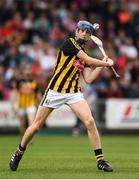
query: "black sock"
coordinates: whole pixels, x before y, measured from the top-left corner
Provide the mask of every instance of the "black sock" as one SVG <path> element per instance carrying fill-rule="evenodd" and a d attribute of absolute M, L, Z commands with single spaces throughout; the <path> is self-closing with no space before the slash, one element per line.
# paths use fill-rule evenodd
<path fill-rule="evenodd" d="M 100 160 L 104 160 L 104 155 L 103 157 L 102 149 L 97 149 L 95 150 L 94 150 L 97 162 L 102 161 Z"/>
<path fill-rule="evenodd" d="M 27 149 L 23 147 L 22 147 L 20 143 L 19 145 L 19 149 L 22 153 L 23 152 Z"/>

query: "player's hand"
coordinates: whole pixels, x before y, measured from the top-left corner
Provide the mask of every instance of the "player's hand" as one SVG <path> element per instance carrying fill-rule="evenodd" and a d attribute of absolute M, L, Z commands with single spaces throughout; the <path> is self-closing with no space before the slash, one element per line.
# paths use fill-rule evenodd
<path fill-rule="evenodd" d="M 113 60 L 109 58 L 107 57 L 109 56 L 105 56 L 103 59 L 103 61 L 108 63 L 108 66 L 113 66 L 114 64 Z"/>
<path fill-rule="evenodd" d="M 110 66 L 114 66 L 114 61 L 112 59 L 108 58 L 107 61 L 107 62 L 109 65 Z"/>
<path fill-rule="evenodd" d="M 107 62 L 108 60 L 108 56 L 104 56 L 104 59 L 103 57 L 102 61 Z"/>

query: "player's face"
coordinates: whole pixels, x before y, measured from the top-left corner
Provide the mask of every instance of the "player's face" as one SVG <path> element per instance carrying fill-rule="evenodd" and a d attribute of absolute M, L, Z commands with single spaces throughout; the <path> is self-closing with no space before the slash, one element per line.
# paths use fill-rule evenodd
<path fill-rule="evenodd" d="M 77 39 L 82 39 L 86 41 L 88 41 L 90 38 L 91 33 L 85 29 L 77 29 L 75 33 Z"/>

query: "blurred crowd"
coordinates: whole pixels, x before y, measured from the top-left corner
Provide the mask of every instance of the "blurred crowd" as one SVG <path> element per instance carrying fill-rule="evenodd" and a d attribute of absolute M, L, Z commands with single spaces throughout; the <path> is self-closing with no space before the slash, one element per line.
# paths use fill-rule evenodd
<path fill-rule="evenodd" d="M 57 51 L 63 40 L 72 34 L 76 27 L 77 22 L 80 20 L 87 20 L 93 23 L 100 23 L 100 28 L 95 34 L 103 41 L 105 49 L 110 58 L 114 59 L 117 72 L 122 76 L 119 80 L 115 78 L 111 70 L 106 68 L 103 71 L 96 81 L 91 86 L 92 92 L 99 98 L 108 98 L 112 97 L 119 98 L 125 97 L 126 98 L 134 98 L 139 97 L 139 28 L 139 5 L 138 0 L 58 0 L 1 0 L 0 3 L 0 100 L 8 100 L 11 88 L 12 88 L 12 80 L 18 77 L 20 73 L 24 71 L 26 68 L 30 69 L 31 74 L 38 80 L 39 86 L 42 92 L 43 93 L 52 74 L 56 57 Z M 102 56 L 97 46 L 90 41 L 88 44 L 88 54 L 94 57 L 100 57 Z"/>

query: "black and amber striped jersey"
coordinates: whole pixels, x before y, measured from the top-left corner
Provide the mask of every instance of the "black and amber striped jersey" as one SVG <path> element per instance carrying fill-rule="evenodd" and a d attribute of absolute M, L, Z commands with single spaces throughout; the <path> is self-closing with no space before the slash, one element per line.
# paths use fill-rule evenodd
<path fill-rule="evenodd" d="M 82 49 L 78 44 L 75 39 L 71 38 L 69 38 L 64 42 L 59 51 L 57 57 L 56 65 L 54 71 L 54 73 L 48 85 L 47 91 L 49 89 L 50 89 L 57 92 L 64 93 L 73 93 L 80 92 L 81 90 L 80 81 L 79 83 L 80 70 L 76 64 L 77 64 L 76 62 L 80 61 L 78 57 L 76 56 L 78 52 Z"/>
<path fill-rule="evenodd" d="M 36 80 L 28 80 L 20 79 L 22 80 L 18 80 L 17 83 L 19 95 L 19 100 L 18 105 L 19 103 L 19 108 L 24 108 L 33 107 L 37 105 L 37 102 L 36 95 L 38 91 L 38 84 Z"/>

